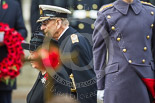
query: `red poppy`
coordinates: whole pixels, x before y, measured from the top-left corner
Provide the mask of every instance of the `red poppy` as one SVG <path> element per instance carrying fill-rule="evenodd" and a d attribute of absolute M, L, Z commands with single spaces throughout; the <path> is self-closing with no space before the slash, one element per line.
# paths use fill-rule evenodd
<path fill-rule="evenodd" d="M 50 62 L 52 67 L 55 68 L 59 65 L 59 53 L 53 51 L 53 53 L 52 51 L 49 55 Z"/>
<path fill-rule="evenodd" d="M 8 4 L 4 1 L 3 0 L 2 7 L 3 9 L 7 9 L 8 8 Z"/>
<path fill-rule="evenodd" d="M 7 73 L 8 71 L 8 67 L 6 66 L 2 66 L 0 69 L 2 73 Z"/>
<path fill-rule="evenodd" d="M 56 69 L 58 67 L 60 59 L 59 58 L 59 53 L 54 51 L 50 52 L 49 55 L 48 53 L 49 52 L 45 52 L 43 53 L 47 53 L 48 55 L 47 57 L 42 59 L 42 61 L 45 67 L 53 67 L 51 68 Z"/>
<path fill-rule="evenodd" d="M 44 76 L 44 77 L 47 81 L 48 75 L 48 74 L 47 72 Z"/>

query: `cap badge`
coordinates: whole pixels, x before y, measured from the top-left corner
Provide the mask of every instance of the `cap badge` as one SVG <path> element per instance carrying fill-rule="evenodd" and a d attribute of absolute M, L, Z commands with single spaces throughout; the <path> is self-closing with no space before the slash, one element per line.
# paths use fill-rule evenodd
<path fill-rule="evenodd" d="M 43 15 L 43 11 L 41 7 L 40 10 L 40 15 Z"/>

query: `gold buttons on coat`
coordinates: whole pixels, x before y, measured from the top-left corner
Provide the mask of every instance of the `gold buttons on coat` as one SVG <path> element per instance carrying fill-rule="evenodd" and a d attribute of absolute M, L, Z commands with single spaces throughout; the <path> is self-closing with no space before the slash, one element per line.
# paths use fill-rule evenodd
<path fill-rule="evenodd" d="M 78 25 L 79 29 L 84 29 L 84 25 L 85 24 L 81 23 Z"/>
<path fill-rule="evenodd" d="M 151 37 L 148 35 L 147 38 L 148 39 Z"/>
<path fill-rule="evenodd" d="M 151 11 L 151 15 L 154 15 L 154 13 L 155 12 Z"/>
<path fill-rule="evenodd" d="M 127 51 L 127 49 L 123 49 L 123 52 L 126 53 Z"/>
<path fill-rule="evenodd" d="M 111 29 L 114 30 L 115 30 L 115 27 L 113 25 Z"/>
<path fill-rule="evenodd" d="M 83 5 L 79 4 L 78 6 L 77 4 L 77 9 L 82 10 L 83 9 Z"/>
<path fill-rule="evenodd" d="M 154 26 L 154 24 L 152 24 L 151 27 L 152 29 Z"/>
<path fill-rule="evenodd" d="M 144 51 L 148 50 L 147 49 L 147 47 L 144 47 Z"/>
<path fill-rule="evenodd" d="M 127 61 L 130 63 L 132 63 L 132 60 Z"/>
<path fill-rule="evenodd" d="M 111 16 L 109 15 L 106 17 L 109 19 L 111 19 Z"/>
<path fill-rule="evenodd" d="M 144 60 L 143 58 L 142 63 L 145 63 L 145 59 Z"/>
<path fill-rule="evenodd" d="M 120 41 L 122 39 L 118 37 L 117 40 L 118 41 Z"/>
<path fill-rule="evenodd" d="M 97 4 L 93 4 L 92 7 L 94 9 L 98 9 L 98 8 Z"/>

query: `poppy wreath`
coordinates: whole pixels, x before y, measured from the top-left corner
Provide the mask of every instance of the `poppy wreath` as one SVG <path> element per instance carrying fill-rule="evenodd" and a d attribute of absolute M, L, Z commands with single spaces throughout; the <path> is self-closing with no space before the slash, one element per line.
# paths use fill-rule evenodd
<path fill-rule="evenodd" d="M 21 72 L 19 72 L 22 65 L 22 57 L 24 57 L 24 53 L 22 47 L 21 48 L 21 43 L 24 39 L 21 35 L 20 33 L 19 33 L 15 30 L 11 28 L 10 28 L 8 24 L 5 24 L 0 22 L 0 32 L 4 32 L 4 42 L 2 42 L 6 45 L 7 49 L 8 52 L 7 57 L 4 58 L 0 63 L 0 81 L 5 82 L 7 84 L 8 84 L 10 79 L 12 84 L 13 83 L 15 79 L 19 74 Z"/>

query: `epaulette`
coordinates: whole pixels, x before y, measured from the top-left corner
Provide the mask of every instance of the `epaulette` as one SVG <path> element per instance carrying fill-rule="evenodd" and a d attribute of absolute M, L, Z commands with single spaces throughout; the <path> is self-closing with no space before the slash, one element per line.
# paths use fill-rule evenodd
<path fill-rule="evenodd" d="M 78 36 L 76 34 L 72 34 L 71 37 L 72 42 L 73 44 L 77 42 L 79 42 Z"/>
<path fill-rule="evenodd" d="M 155 7 L 153 4 L 147 2 L 141 1 L 142 4 L 148 5 L 154 7 Z"/>
<path fill-rule="evenodd" d="M 99 11 L 103 11 L 103 10 L 113 6 L 112 2 L 111 4 L 106 5 L 101 7 L 99 10 Z"/>

